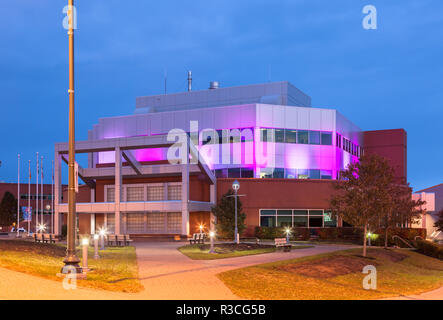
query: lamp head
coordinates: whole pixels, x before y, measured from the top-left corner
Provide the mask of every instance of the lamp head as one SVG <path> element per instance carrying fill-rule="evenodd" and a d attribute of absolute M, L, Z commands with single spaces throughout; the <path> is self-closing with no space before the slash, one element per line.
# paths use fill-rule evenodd
<path fill-rule="evenodd" d="M 99 234 L 94 234 L 94 240 L 98 240 L 100 236 Z"/>
<path fill-rule="evenodd" d="M 214 238 L 215 236 L 215 232 L 214 231 L 210 231 L 209 234 L 210 238 Z"/>
<path fill-rule="evenodd" d="M 88 246 L 89 244 L 89 239 L 85 237 L 85 238 L 82 239 L 82 245 L 84 246 Z"/>
<path fill-rule="evenodd" d="M 240 188 L 240 184 L 236 179 L 233 183 L 232 187 L 234 191 L 238 191 Z"/>

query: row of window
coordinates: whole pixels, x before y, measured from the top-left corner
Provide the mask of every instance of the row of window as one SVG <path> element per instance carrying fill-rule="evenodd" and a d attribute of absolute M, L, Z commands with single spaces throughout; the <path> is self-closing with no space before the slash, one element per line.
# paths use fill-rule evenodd
<path fill-rule="evenodd" d="M 276 178 L 299 179 L 323 179 L 332 180 L 332 170 L 310 169 L 301 169 L 279 168 L 260 168 L 260 178 Z"/>
<path fill-rule="evenodd" d="M 131 234 L 154 233 L 180 233 L 182 225 L 182 217 L 181 213 L 174 213 L 176 212 L 168 213 L 157 213 L 128 213 L 126 217 L 126 231 Z"/>
<path fill-rule="evenodd" d="M 237 129 L 211 130 L 204 130 L 201 132 L 202 140 L 202 145 L 211 144 L 221 144 L 226 143 L 242 142 L 247 142 L 254 141 L 254 128 L 239 128 Z M 193 141 L 195 145 L 197 141 Z"/>
<path fill-rule="evenodd" d="M 132 202 L 155 201 L 181 200 L 181 191 L 182 191 L 180 183 L 167 183 L 163 184 L 155 184 L 133 185 L 124 185 L 122 188 L 122 202 Z M 105 191 L 106 197 L 105 202 L 115 202 L 115 190 L 114 186 L 105 186 L 106 192 Z"/>
<path fill-rule="evenodd" d="M 304 227 L 308 228 L 325 227 L 337 227 L 337 221 L 332 216 L 331 212 L 328 210 L 321 210 L 317 209 L 313 210 L 303 209 L 282 209 L 262 210 L 260 212 L 260 226 L 265 227 Z"/>
<path fill-rule="evenodd" d="M 215 174 L 216 178 L 254 178 L 254 170 L 249 168 L 231 168 L 227 169 L 221 169 L 215 170 Z"/>
<path fill-rule="evenodd" d="M 264 142 L 289 143 L 296 144 L 328 145 L 332 145 L 332 132 L 317 131 L 307 130 L 283 129 L 277 129 L 261 128 L 260 131 L 261 141 Z"/>
<path fill-rule="evenodd" d="M 44 193 L 43 197 L 41 194 L 37 195 L 33 194 L 30 195 L 26 194 L 21 194 L 20 197 L 21 200 L 29 200 L 27 199 L 34 200 L 52 200 L 53 196 L 49 194 L 45 195 Z"/>
<path fill-rule="evenodd" d="M 339 134 L 337 132 L 336 139 L 336 147 L 341 148 L 345 151 L 355 156 L 360 157 L 363 155 L 363 148 L 347 139 L 343 137 Z"/>

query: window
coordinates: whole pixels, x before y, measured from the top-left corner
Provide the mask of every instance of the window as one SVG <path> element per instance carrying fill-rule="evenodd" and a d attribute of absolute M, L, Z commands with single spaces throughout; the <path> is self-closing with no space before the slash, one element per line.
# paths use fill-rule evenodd
<path fill-rule="evenodd" d="M 144 188 L 143 186 L 141 187 L 127 187 L 126 192 L 126 200 L 127 202 L 131 202 L 144 201 Z"/>
<path fill-rule="evenodd" d="M 274 169 L 270 168 L 261 168 L 260 171 L 260 178 L 271 178 L 273 177 L 273 173 Z"/>
<path fill-rule="evenodd" d="M 285 172 L 285 178 L 289 179 L 293 179 L 297 178 L 297 170 L 295 169 L 286 169 Z"/>
<path fill-rule="evenodd" d="M 308 210 L 294 210 L 294 216 L 298 215 L 299 216 L 308 215 Z"/>
<path fill-rule="evenodd" d="M 294 216 L 294 221 L 293 223 L 294 227 L 308 227 L 308 217 L 306 216 Z"/>
<path fill-rule="evenodd" d="M 150 233 L 163 233 L 165 230 L 165 213 L 148 213 L 147 216 L 147 232 Z"/>
<path fill-rule="evenodd" d="M 107 214 L 107 223 L 106 227 L 108 232 L 111 234 L 113 234 L 115 231 L 115 214 Z"/>
<path fill-rule="evenodd" d="M 280 216 L 291 216 L 292 214 L 292 210 L 277 210 L 277 215 Z"/>
<path fill-rule="evenodd" d="M 308 144 L 308 131 L 297 131 L 297 143 L 302 144 Z"/>
<path fill-rule="evenodd" d="M 168 185 L 168 200 L 181 200 L 181 185 Z"/>
<path fill-rule="evenodd" d="M 265 227 L 275 227 L 276 225 L 276 217 L 274 216 L 261 216 L 260 219 L 260 226 Z"/>
<path fill-rule="evenodd" d="M 153 186 L 148 185 L 147 188 L 147 201 L 160 201 L 164 200 L 164 187 L 162 186 Z"/>
<path fill-rule="evenodd" d="M 243 168 L 241 170 L 241 178 L 254 178 L 254 173 L 253 169 Z"/>
<path fill-rule="evenodd" d="M 321 179 L 325 179 L 330 180 L 332 179 L 332 171 L 330 170 L 320 170 Z"/>
<path fill-rule="evenodd" d="M 142 213 L 128 213 L 127 216 L 127 229 L 128 233 L 143 233 L 144 231 L 145 226 L 144 221 L 144 214 Z"/>
<path fill-rule="evenodd" d="M 275 168 L 273 174 L 273 178 L 284 178 L 284 169 L 282 168 Z"/>
<path fill-rule="evenodd" d="M 332 217 L 332 212 L 328 210 L 325 210 L 324 213 L 324 227 L 335 227 L 337 226 L 337 222 L 335 218 L 336 217 Z"/>
<path fill-rule="evenodd" d="M 309 170 L 305 169 L 298 169 L 298 179 L 308 179 L 309 177 Z"/>
<path fill-rule="evenodd" d="M 232 168 L 228 169 L 228 177 L 231 178 L 240 178 L 241 176 L 240 172 L 240 168 Z"/>
<path fill-rule="evenodd" d="M 167 213 L 167 232 L 170 233 L 181 233 L 182 221 L 182 217 L 181 213 Z"/>
<path fill-rule="evenodd" d="M 215 172 L 216 178 L 228 178 L 228 169 L 217 169 L 219 170 L 215 170 Z"/>
<path fill-rule="evenodd" d="M 110 187 L 108 187 L 106 193 L 106 202 L 115 202 L 115 189 Z"/>
<path fill-rule="evenodd" d="M 309 131 L 309 144 L 313 144 L 318 145 L 320 144 L 320 132 L 316 131 Z"/>
<path fill-rule="evenodd" d="M 292 227 L 292 216 L 277 216 L 277 227 Z"/>
<path fill-rule="evenodd" d="M 332 133 L 330 133 L 322 132 L 321 135 L 321 144 L 324 145 L 332 145 Z"/>
<path fill-rule="evenodd" d="M 309 226 L 310 228 L 317 227 L 322 227 L 323 225 L 323 217 L 321 216 L 309 216 Z"/>
<path fill-rule="evenodd" d="M 295 144 L 297 141 L 297 131 L 295 130 L 286 129 L 285 132 L 285 142 L 287 143 L 291 143 Z"/>
<path fill-rule="evenodd" d="M 275 142 L 279 143 L 283 143 L 284 141 L 284 130 L 282 129 L 275 129 Z"/>
<path fill-rule="evenodd" d="M 274 136 L 274 129 L 262 129 L 264 128 L 260 129 L 261 133 L 261 141 L 264 142 L 273 142 L 275 141 Z"/>
<path fill-rule="evenodd" d="M 316 169 L 310 169 L 309 171 L 309 175 L 310 179 L 320 179 L 320 170 Z"/>

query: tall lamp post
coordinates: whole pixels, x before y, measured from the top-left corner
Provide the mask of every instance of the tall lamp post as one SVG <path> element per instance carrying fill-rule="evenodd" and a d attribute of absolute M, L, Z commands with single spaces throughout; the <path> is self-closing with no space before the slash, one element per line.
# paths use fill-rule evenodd
<path fill-rule="evenodd" d="M 235 194 L 234 196 L 235 200 L 235 243 L 238 244 L 239 244 L 239 239 L 237 217 L 237 203 L 238 191 L 240 188 L 240 183 L 236 180 L 235 180 L 232 186 L 233 189 Z"/>
<path fill-rule="evenodd" d="M 74 96 L 74 91 L 75 87 L 74 83 L 74 24 L 75 20 L 74 11 L 74 0 L 68 0 L 68 12 L 67 12 L 69 24 L 68 28 L 69 48 L 69 128 L 69 160 L 68 164 L 69 168 L 68 203 L 67 232 L 67 254 L 64 260 L 65 266 L 62 270 L 62 274 L 73 267 L 77 270 L 77 273 L 81 273 L 82 271 L 79 265 L 80 259 L 76 256 L 75 241 L 75 218 L 76 214 L 75 171 L 75 119 Z"/>

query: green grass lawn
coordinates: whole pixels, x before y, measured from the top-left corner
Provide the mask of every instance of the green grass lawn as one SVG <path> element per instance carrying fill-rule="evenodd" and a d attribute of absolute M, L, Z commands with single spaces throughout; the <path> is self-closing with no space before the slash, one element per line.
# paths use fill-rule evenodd
<path fill-rule="evenodd" d="M 211 260 L 245 256 L 250 255 L 254 255 L 275 252 L 276 250 L 275 246 L 271 245 L 240 244 L 238 247 L 234 245 L 226 243 L 227 244 L 216 244 L 215 249 L 216 253 L 213 254 L 209 253 L 210 247 L 209 245 L 188 245 L 178 248 L 179 251 L 190 258 L 194 260 Z M 309 248 L 313 246 L 297 246 L 292 249 L 298 249 Z"/>
<path fill-rule="evenodd" d="M 360 257 L 361 249 L 355 249 L 260 265 L 224 272 L 217 276 L 239 297 L 247 299 L 291 299 L 295 300 L 326 299 L 376 299 L 395 296 L 417 294 L 438 288 L 443 285 L 443 261 L 408 250 L 388 250 L 380 249 L 368 249 L 368 258 Z M 362 271 L 364 265 L 375 265 L 377 269 L 377 290 L 363 290 L 362 282 L 365 275 Z"/>
<path fill-rule="evenodd" d="M 77 280 L 77 285 L 83 287 L 101 289 L 112 291 L 136 293 L 141 291 L 143 287 L 138 279 L 138 271 L 135 251 L 134 247 L 119 247 L 115 248 L 108 248 L 103 252 L 99 252 L 101 259 L 97 260 L 93 260 L 93 248 L 90 248 L 88 256 L 89 268 L 95 269 L 89 273 L 86 280 Z M 4 241 L 0 240 L 0 266 L 8 269 L 59 281 L 63 280 L 55 275 L 60 272 L 63 265 L 63 259 L 66 253 L 65 246 L 58 244 L 41 244 L 25 241 Z M 78 249 L 77 256 L 81 259 L 81 251 Z"/>

